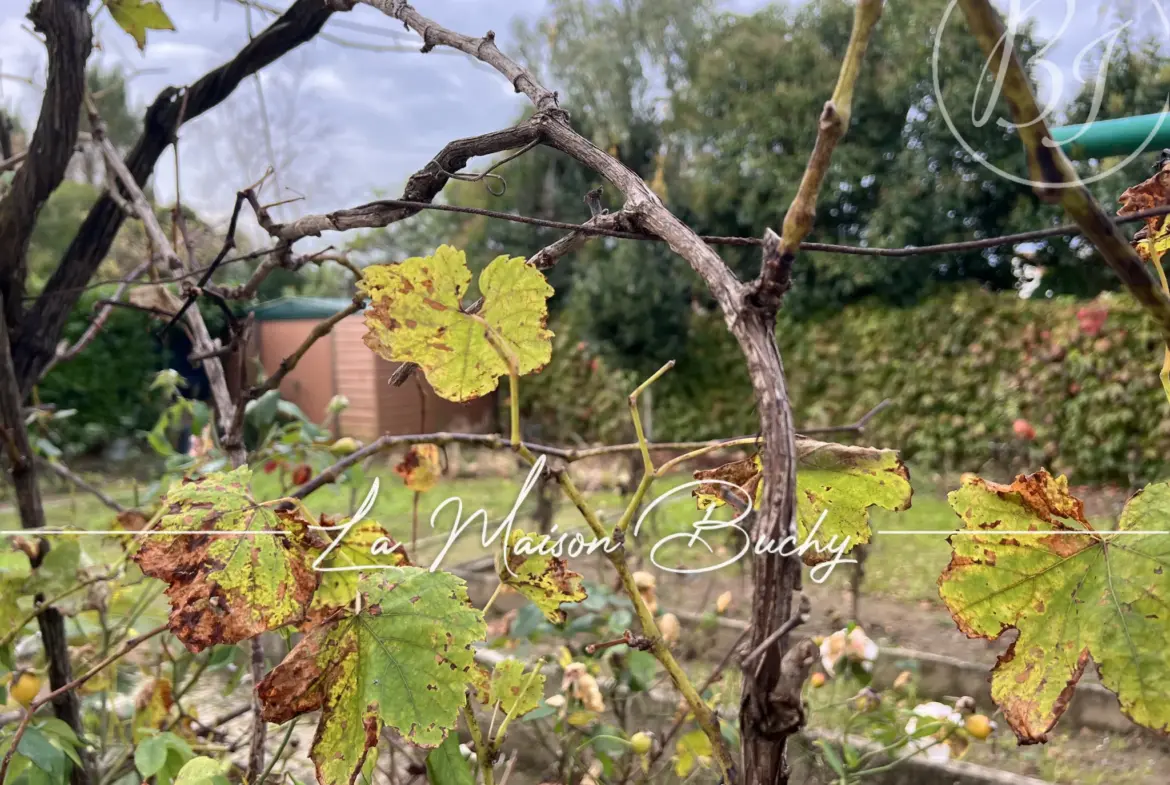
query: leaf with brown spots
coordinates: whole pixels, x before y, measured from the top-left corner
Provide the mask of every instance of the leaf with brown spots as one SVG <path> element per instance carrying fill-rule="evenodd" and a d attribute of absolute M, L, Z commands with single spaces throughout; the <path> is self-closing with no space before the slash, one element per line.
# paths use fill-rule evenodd
<path fill-rule="evenodd" d="M 541 541 L 540 536 L 526 535 L 522 530 L 513 530 L 501 554 L 497 558 L 497 573 L 502 583 L 515 589 L 533 602 L 551 623 L 558 624 L 565 620 L 566 614 L 560 608 L 561 603 L 574 603 L 584 601 L 588 595 L 582 584 L 582 576 L 568 569 L 565 561 L 560 558 L 535 552 Z"/>
<path fill-rule="evenodd" d="M 1007 630 L 1018 629 L 1018 637 L 999 658 L 991 677 L 992 696 L 1022 744 L 1042 742 L 1063 713 L 1090 658 L 1096 663 L 1102 683 L 1117 694 L 1122 710 L 1137 723 L 1165 733 L 1170 727 L 1170 649 L 1166 645 L 1170 630 L 1170 483 L 1151 484 L 1128 501 L 1116 531 L 1093 530 L 1085 518 L 1081 501 L 1070 495 L 1066 479 L 1041 471 L 1004 485 L 969 477 L 948 499 L 966 527 L 948 538 L 954 555 L 939 580 L 940 594 L 960 629 L 969 636 L 994 640 Z"/>
<path fill-rule="evenodd" d="M 1164 166 L 1158 173 L 1146 180 L 1125 190 L 1118 199 L 1122 206 L 1118 213 L 1119 217 L 1142 211 L 1159 207 L 1170 206 L 1170 166 Z M 1135 234 L 1132 244 L 1139 256 L 1145 261 L 1151 261 L 1151 254 L 1156 251 L 1159 258 L 1170 248 L 1170 231 L 1168 231 L 1168 216 L 1163 215 L 1146 217 L 1144 229 Z"/>
<path fill-rule="evenodd" d="M 798 439 L 797 504 L 798 544 L 810 543 L 801 556 L 806 564 L 814 565 L 833 558 L 833 546 L 845 545 L 842 554 L 847 554 L 853 547 L 870 541 L 869 508 L 875 505 L 894 512 L 910 508 L 912 494 L 908 471 L 895 451 Z M 758 509 L 762 495 L 764 472 L 757 454 L 752 458 L 734 462 L 709 470 L 695 471 L 694 478 L 705 482 L 693 492 L 700 509 L 730 501 L 739 509 L 749 497 Z"/>
<path fill-rule="evenodd" d="M 479 677 L 476 682 L 476 692 L 481 702 L 490 707 L 498 703 L 501 711 L 508 716 L 516 717 L 521 716 L 537 708 L 544 696 L 545 676 L 538 671 L 525 671 L 525 663 L 518 659 L 508 658 L 496 663 L 490 678 Z"/>
<path fill-rule="evenodd" d="M 395 467 L 395 473 L 401 477 L 409 490 L 417 492 L 426 492 L 437 484 L 441 471 L 438 446 L 433 444 L 419 444 L 411 447 L 400 462 Z"/>
<path fill-rule="evenodd" d="M 342 611 L 309 632 L 257 688 L 266 721 L 281 723 L 308 711 L 322 711 L 310 753 L 320 782 L 326 785 L 353 784 L 385 725 L 394 728 L 409 744 L 435 748 L 455 725 L 476 668 L 471 645 L 485 636 L 483 615 L 469 605 L 464 582 L 449 573 L 402 566 L 363 576 L 358 582 L 364 609 L 357 615 Z"/>
<path fill-rule="evenodd" d="M 443 244 L 431 257 L 412 257 L 398 264 L 367 266 L 359 285 L 372 301 L 365 315 L 367 346 L 389 361 L 418 363 L 437 395 L 457 403 L 474 399 L 496 390 L 500 377 L 508 374 L 508 366 L 487 338 L 487 329 L 517 358 L 519 375 L 534 373 L 549 363 L 552 333 L 547 328 L 547 299 L 554 293 L 542 274 L 519 257 L 498 256 L 483 270 L 478 281 L 484 304 L 477 315 L 465 314 L 462 299 L 472 278 L 463 252 Z"/>
<path fill-rule="evenodd" d="M 171 603 L 170 630 L 194 653 L 216 644 L 235 643 L 301 620 L 317 586 L 317 576 L 311 568 L 310 539 L 306 521 L 299 510 L 284 512 L 256 503 L 249 490 L 250 470 L 243 467 L 227 473 L 212 473 L 197 481 L 183 480 L 173 485 L 162 500 L 156 524 L 138 537 L 138 548 L 132 557 L 145 574 L 169 583 L 166 593 Z"/>

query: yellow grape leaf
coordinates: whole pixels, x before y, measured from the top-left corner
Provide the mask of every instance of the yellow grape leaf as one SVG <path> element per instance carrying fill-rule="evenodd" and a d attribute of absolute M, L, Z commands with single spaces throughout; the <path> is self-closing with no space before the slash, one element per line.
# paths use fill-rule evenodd
<path fill-rule="evenodd" d="M 798 453 L 797 494 L 798 544 L 813 543 L 802 554 L 804 563 L 811 566 L 833 558 L 827 546 L 834 537 L 840 545 L 847 536 L 849 545 L 841 554 L 849 553 L 853 546 L 870 542 L 869 508 L 876 505 L 891 511 L 901 511 L 910 507 L 912 494 L 908 471 L 895 451 L 798 439 L 796 443 Z M 763 487 L 763 468 L 758 454 L 751 458 L 732 462 L 713 469 L 694 472 L 694 479 L 705 482 L 692 491 L 700 509 L 730 501 L 740 509 L 748 497 L 752 498 L 754 507 L 759 508 Z"/>
<path fill-rule="evenodd" d="M 429 490 L 437 484 L 441 471 L 438 446 L 433 444 L 420 444 L 410 447 L 403 459 L 395 467 L 394 472 L 402 477 L 406 486 L 410 490 L 421 493 Z"/>
<path fill-rule="evenodd" d="M 365 313 L 366 345 L 385 359 L 397 362 L 413 362 L 421 367 L 435 392 L 449 401 L 464 402 L 495 391 L 501 376 L 508 374 L 508 366 L 486 337 L 486 329 L 492 329 L 500 342 L 516 357 L 521 376 L 538 371 L 550 360 L 552 334 L 547 328 L 547 299 L 554 293 L 542 274 L 519 257 L 499 256 L 480 274 L 479 285 L 484 301 L 478 317 L 464 313 L 462 300 L 471 279 L 464 252 L 443 244 L 433 256 L 409 258 L 399 264 L 367 266 L 359 285 L 372 301 Z"/>
<path fill-rule="evenodd" d="M 708 767 L 712 761 L 713 749 L 710 739 L 702 730 L 694 730 L 681 737 L 676 743 L 674 766 L 675 774 L 680 777 L 686 777 L 698 766 Z"/>
<path fill-rule="evenodd" d="M 533 553 L 516 553 L 516 545 L 526 551 L 539 544 L 539 537 L 530 536 L 518 529 L 512 531 L 505 548 L 506 559 L 497 557 L 497 573 L 502 583 L 515 589 L 533 602 L 551 623 L 558 624 L 565 620 L 567 614 L 559 608 L 562 603 L 576 603 L 587 599 L 587 593 L 582 584 L 582 576 L 568 569 L 565 561 L 558 557 Z"/>
<path fill-rule="evenodd" d="M 843 552 L 848 553 L 854 546 L 870 542 L 869 507 L 877 506 L 890 511 L 903 511 L 911 506 L 912 492 L 908 471 L 896 451 L 802 440 L 797 445 L 798 454 L 797 491 L 798 542 L 805 543 L 816 528 L 812 541 L 823 544 L 835 536 L 840 543 L 847 536 L 851 546 Z M 814 547 L 805 551 L 803 561 L 812 566 L 833 556 Z"/>
<path fill-rule="evenodd" d="M 499 703 L 501 711 L 510 716 L 521 716 L 537 708 L 544 695 L 545 678 L 543 674 L 525 671 L 525 663 L 512 657 L 497 663 L 489 679 L 484 682 L 477 676 L 474 680 L 477 693 L 482 703 L 489 706 Z"/>
<path fill-rule="evenodd" d="M 950 536 L 953 558 L 939 579 L 939 592 L 960 629 L 969 636 L 994 640 L 1013 628 L 1019 634 L 991 671 L 991 695 L 1022 744 L 1043 742 L 1067 707 L 1090 657 L 1096 664 L 1102 684 L 1117 694 L 1122 711 L 1137 723 L 1164 733 L 1170 729 L 1170 646 L 1170 515 L 1170 483 L 1150 484 L 1127 502 L 1116 531 L 1094 531 L 1084 517 L 1083 504 L 1069 493 L 1067 480 L 1042 470 L 1003 486 L 973 476 L 948 497 L 966 528 Z"/>
<path fill-rule="evenodd" d="M 173 23 L 163 9 L 160 3 L 153 0 L 104 0 L 113 19 L 122 29 L 134 38 L 140 50 L 145 50 L 147 30 L 175 30 Z"/>
<path fill-rule="evenodd" d="M 1152 250 L 1156 252 L 1158 258 L 1162 259 L 1170 248 L 1170 232 L 1163 230 L 1158 234 L 1153 243 Z M 1133 244 L 1135 249 L 1142 260 L 1148 262 L 1152 261 L 1151 241 L 1147 238 L 1136 239 Z"/>

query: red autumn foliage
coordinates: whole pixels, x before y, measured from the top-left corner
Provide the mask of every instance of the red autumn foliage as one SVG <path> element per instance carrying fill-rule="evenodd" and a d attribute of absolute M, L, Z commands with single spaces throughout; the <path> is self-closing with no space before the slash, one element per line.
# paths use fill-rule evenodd
<path fill-rule="evenodd" d="M 1091 336 L 1096 336 L 1101 330 L 1109 313 L 1107 308 L 1099 307 L 1086 306 L 1079 309 L 1076 314 L 1080 330 L 1083 334 Z"/>

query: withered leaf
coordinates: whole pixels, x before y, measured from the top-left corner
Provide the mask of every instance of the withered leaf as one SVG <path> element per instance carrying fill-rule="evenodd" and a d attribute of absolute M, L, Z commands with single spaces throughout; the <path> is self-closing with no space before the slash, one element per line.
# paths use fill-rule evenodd
<path fill-rule="evenodd" d="M 566 562 L 558 557 L 527 552 L 539 544 L 539 537 L 528 536 L 522 530 L 513 530 L 504 549 L 505 554 L 497 555 L 497 572 L 501 582 L 514 588 L 534 603 L 551 623 L 558 624 L 565 620 L 567 614 L 559 608 L 562 603 L 574 603 L 584 601 L 588 595 L 582 584 L 582 576 L 568 568 Z M 517 553 L 517 545 L 525 553 Z"/>
<path fill-rule="evenodd" d="M 250 470 L 243 466 L 231 472 L 210 474 L 197 481 L 184 480 L 173 485 L 162 500 L 160 515 L 154 528 L 138 536 L 139 546 L 132 558 L 146 574 L 169 583 L 166 593 L 171 603 L 170 630 L 194 653 L 216 644 L 234 643 L 301 620 L 317 587 L 317 576 L 312 569 L 309 548 L 313 542 L 301 510 L 279 511 L 257 503 L 249 493 Z"/>
<path fill-rule="evenodd" d="M 411 447 L 400 462 L 395 467 L 395 471 L 403 480 L 408 489 L 417 492 L 426 492 L 436 485 L 441 473 L 438 446 L 433 444 L 419 444 Z"/>
<path fill-rule="evenodd" d="M 1170 206 L 1170 166 L 1164 166 L 1160 171 L 1148 179 L 1125 190 L 1118 199 L 1122 206 L 1118 211 L 1119 217 L 1159 207 Z M 1168 215 L 1146 217 L 1144 231 L 1140 231 L 1134 238 L 1132 243 L 1139 256 L 1146 261 L 1151 261 L 1152 251 L 1156 249 L 1159 255 L 1168 249 L 1166 225 Z"/>
<path fill-rule="evenodd" d="M 1165 677 L 1170 661 L 1166 641 L 1170 635 L 1170 537 L 1170 483 L 1149 484 L 1126 503 L 1115 531 L 1094 530 L 1088 525 L 1081 501 L 1070 494 L 1066 479 L 1042 470 L 1005 486 L 972 477 L 949 496 L 950 505 L 964 522 L 963 530 L 949 536 L 953 557 L 938 581 L 940 594 L 960 629 L 969 636 L 996 640 L 1012 628 L 1019 632 L 991 672 L 991 695 L 1022 744 L 1042 742 L 1068 706 L 1089 660 L 1095 661 L 1102 684 L 1117 694 L 1121 710 L 1137 723 L 1163 733 L 1170 731 L 1170 684 Z"/>

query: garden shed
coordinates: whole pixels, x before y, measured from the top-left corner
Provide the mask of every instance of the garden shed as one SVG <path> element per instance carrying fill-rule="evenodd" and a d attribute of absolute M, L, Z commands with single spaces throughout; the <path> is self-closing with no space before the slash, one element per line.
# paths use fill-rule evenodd
<path fill-rule="evenodd" d="M 452 431 L 481 433 L 497 431 L 495 393 L 461 405 L 439 398 L 419 373 L 401 387 L 390 386 L 389 378 L 398 365 L 375 354 L 362 342 L 367 329 L 360 313 L 344 319 L 311 347 L 294 370 L 283 379 L 279 389 L 282 397 L 298 405 L 313 421 L 324 422 L 328 403 L 334 395 L 345 395 L 350 405 L 333 425 L 338 435 L 369 441 L 381 435 Z M 317 324 L 350 305 L 350 300 L 343 298 L 288 297 L 266 302 L 251 309 L 256 321 L 251 355 L 267 377 L 274 373 L 282 360 L 298 348 Z M 421 421 L 425 409 L 426 422 Z"/>

